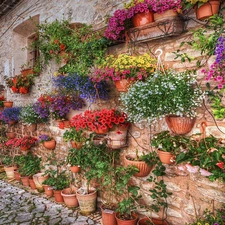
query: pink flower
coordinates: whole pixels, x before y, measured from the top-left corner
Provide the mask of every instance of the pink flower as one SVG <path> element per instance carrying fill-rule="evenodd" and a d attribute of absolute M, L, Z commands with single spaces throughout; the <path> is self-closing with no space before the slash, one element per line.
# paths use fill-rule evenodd
<path fill-rule="evenodd" d="M 212 175 L 212 173 L 204 169 L 200 169 L 200 171 L 201 175 L 206 177 Z"/>
<path fill-rule="evenodd" d="M 190 164 L 186 164 L 186 166 L 187 170 L 191 173 L 197 173 L 199 169 L 199 166 L 193 166 Z"/>
<path fill-rule="evenodd" d="M 223 79 L 223 77 L 221 76 L 217 76 L 216 79 L 216 81 L 222 81 Z"/>

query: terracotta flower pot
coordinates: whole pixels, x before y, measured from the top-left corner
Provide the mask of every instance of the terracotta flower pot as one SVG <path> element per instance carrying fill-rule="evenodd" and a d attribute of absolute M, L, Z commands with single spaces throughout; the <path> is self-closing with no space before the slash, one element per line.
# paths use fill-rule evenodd
<path fill-rule="evenodd" d="M 29 91 L 29 87 L 19 87 L 19 93 L 22 94 L 27 94 Z"/>
<path fill-rule="evenodd" d="M 37 124 L 35 123 L 31 124 L 26 126 L 26 127 L 28 131 L 32 132 L 36 131 L 37 127 Z"/>
<path fill-rule="evenodd" d="M 70 168 L 71 172 L 76 173 L 80 172 L 80 166 L 71 166 Z"/>
<path fill-rule="evenodd" d="M 35 183 L 36 187 L 39 192 L 42 192 L 44 189 L 42 183 L 47 179 L 48 179 L 49 176 L 47 175 L 44 176 L 44 173 L 38 173 L 34 175 L 33 174 L 33 179 Z"/>
<path fill-rule="evenodd" d="M 16 137 L 16 133 L 14 132 L 6 132 L 6 134 L 7 138 L 12 139 Z"/>
<path fill-rule="evenodd" d="M 199 8 L 195 7 L 196 16 L 198 20 L 204 20 L 218 13 L 219 12 L 220 2 L 222 1 L 218 0 L 209 0 L 209 1 L 200 6 Z"/>
<path fill-rule="evenodd" d="M 135 174 L 134 175 L 134 176 L 139 177 L 144 177 L 148 175 L 151 171 L 153 167 L 153 166 L 154 165 L 150 166 L 146 163 L 143 161 L 138 161 L 132 160 L 130 159 L 135 159 L 135 154 L 131 154 L 129 155 L 125 155 L 124 158 L 124 164 L 126 167 L 130 165 L 133 166 L 134 166 L 139 169 L 139 172 Z"/>
<path fill-rule="evenodd" d="M 190 132 L 194 126 L 196 119 L 197 118 L 183 117 L 178 116 L 174 116 L 170 115 L 172 116 L 167 116 L 166 115 L 165 120 L 169 128 L 173 133 L 178 135 L 182 135 L 186 134 Z"/>
<path fill-rule="evenodd" d="M 22 147 L 24 146 L 20 146 L 20 150 L 23 151 L 28 151 L 30 147 L 26 146 Z"/>
<path fill-rule="evenodd" d="M 83 142 L 78 142 L 70 140 L 72 141 L 70 141 L 72 148 L 74 148 L 78 150 L 82 148 L 83 144 Z"/>
<path fill-rule="evenodd" d="M 109 128 L 107 127 L 108 128 L 104 129 L 99 128 L 96 130 L 95 131 L 96 134 L 106 134 L 108 132 Z"/>
<path fill-rule="evenodd" d="M 31 189 L 35 190 L 33 189 L 36 189 L 36 186 L 33 180 L 33 178 L 29 178 L 29 187 L 30 185 Z"/>
<path fill-rule="evenodd" d="M 11 101 L 4 101 L 3 103 L 5 108 L 11 108 L 13 106 L 13 102 Z"/>
<path fill-rule="evenodd" d="M 105 225 L 117 225 L 116 219 L 115 216 L 115 211 L 107 208 L 103 205 L 101 207 L 102 220 L 102 224 Z"/>
<path fill-rule="evenodd" d="M 163 152 L 165 151 L 158 150 L 158 155 L 160 159 L 161 162 L 165 164 L 173 164 L 175 161 L 175 157 L 172 153 L 168 152 Z"/>
<path fill-rule="evenodd" d="M 61 194 L 62 190 L 53 190 L 54 196 L 56 202 L 64 202 L 63 196 Z"/>
<path fill-rule="evenodd" d="M 14 178 L 14 173 L 15 167 L 13 166 L 11 167 L 4 167 L 4 169 L 6 173 L 8 179 L 10 179 Z"/>
<path fill-rule="evenodd" d="M 138 215 L 134 213 L 132 214 L 133 218 L 134 219 L 128 220 L 126 220 L 120 219 L 119 213 L 116 213 L 116 217 L 117 225 L 136 225 L 138 220 Z"/>
<path fill-rule="evenodd" d="M 54 140 L 49 140 L 51 141 L 47 141 L 43 142 L 43 146 L 47 149 L 52 150 L 54 150 L 56 146 L 56 141 Z"/>
<path fill-rule="evenodd" d="M 16 169 L 14 172 L 14 176 L 15 180 L 20 181 L 20 174 Z"/>
<path fill-rule="evenodd" d="M 162 13 L 158 14 L 160 13 L 154 13 L 154 21 L 158 21 L 165 20 L 171 18 L 177 17 L 178 15 L 178 13 L 172 9 L 168 10 L 167 10 Z"/>
<path fill-rule="evenodd" d="M 151 219 L 154 224 L 155 225 L 168 225 L 168 222 L 165 220 L 160 219 L 156 218 L 151 218 Z M 150 219 L 146 217 L 142 218 L 138 221 L 137 225 L 146 225 L 150 224 Z"/>
<path fill-rule="evenodd" d="M 129 88 L 133 83 L 134 82 L 130 79 L 121 79 L 123 80 L 119 80 L 114 82 L 117 90 L 120 92 L 127 92 Z"/>
<path fill-rule="evenodd" d="M 96 190 L 90 190 L 89 194 L 84 194 L 84 192 L 80 190 L 78 190 L 77 189 L 76 194 L 79 204 L 82 216 L 83 215 L 88 215 L 94 212 L 95 212 L 96 208 L 97 192 Z"/>
<path fill-rule="evenodd" d="M 21 180 L 23 185 L 25 186 L 29 186 L 29 177 L 27 176 L 21 176 Z"/>
<path fill-rule="evenodd" d="M 135 14 L 131 20 L 134 27 L 142 26 L 148 24 L 152 22 L 154 22 L 153 12 L 149 11 L 148 13 L 144 12 L 143 13 L 139 13 Z"/>
<path fill-rule="evenodd" d="M 31 68 L 27 68 L 29 69 L 25 69 L 20 71 L 22 75 L 22 76 L 26 76 L 32 74 L 34 74 L 34 70 Z"/>
<path fill-rule="evenodd" d="M 129 127 L 129 125 L 122 126 L 121 124 L 121 126 L 117 126 L 113 129 L 108 132 L 107 141 L 108 148 L 109 147 L 113 149 L 119 149 L 126 146 L 127 140 L 127 134 Z"/>
<path fill-rule="evenodd" d="M 61 194 L 63 197 L 65 204 L 70 208 L 79 206 L 78 205 L 78 201 L 76 195 L 76 190 L 79 188 L 74 187 L 72 188 L 67 188 L 63 190 L 62 190 Z"/>
<path fill-rule="evenodd" d="M 48 197 L 52 197 L 53 195 L 53 188 L 51 186 L 47 185 L 43 185 L 45 193 Z"/>

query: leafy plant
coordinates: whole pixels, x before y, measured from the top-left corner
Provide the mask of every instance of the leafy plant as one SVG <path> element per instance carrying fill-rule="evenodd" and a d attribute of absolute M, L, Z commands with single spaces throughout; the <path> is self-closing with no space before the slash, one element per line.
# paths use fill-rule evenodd
<path fill-rule="evenodd" d="M 32 176 L 37 173 L 40 172 L 40 166 L 41 158 L 38 157 L 38 156 L 31 154 L 33 153 L 28 152 L 28 154 L 22 158 L 22 163 L 20 159 L 20 163 L 19 172 L 22 176 Z"/>
<path fill-rule="evenodd" d="M 40 122 L 41 120 L 40 116 L 36 113 L 33 107 L 33 105 L 29 105 L 22 107 L 22 108 L 20 112 L 20 115 L 19 116 L 21 121 L 25 124 L 31 125 L 32 124 Z"/>
<path fill-rule="evenodd" d="M 78 142 L 83 142 L 85 139 L 84 135 L 82 130 L 78 130 L 78 132 L 75 128 L 71 128 L 71 129 L 65 131 L 65 133 L 63 135 L 63 139 L 67 142 L 72 140 Z"/>
<path fill-rule="evenodd" d="M 13 157 L 8 155 L 5 155 L 2 160 L 2 162 L 4 166 L 9 166 L 7 167 L 12 166 L 13 166 L 14 161 L 13 163 Z"/>
<path fill-rule="evenodd" d="M 117 193 L 122 197 L 122 199 L 118 204 L 116 210 L 119 214 L 119 218 L 124 220 L 128 220 L 133 219 L 133 215 L 131 215 L 135 212 L 137 205 L 136 201 L 141 197 L 138 194 L 139 187 L 133 185 L 129 185 L 130 178 L 136 173 L 139 172 L 137 168 L 133 166 L 124 167 L 120 166 L 121 167 L 117 167 L 115 172 L 116 174 L 116 182 L 115 180 L 116 189 Z"/>
<path fill-rule="evenodd" d="M 178 153 L 187 151 L 190 143 L 190 139 L 188 137 L 182 136 L 176 135 L 178 136 L 172 135 L 171 135 L 169 131 L 163 131 L 155 135 L 151 141 L 151 145 L 158 149 L 162 151 L 169 152 L 177 154 Z"/>
<path fill-rule="evenodd" d="M 194 117 L 196 116 L 196 110 L 202 103 L 204 97 L 204 93 L 200 86 L 197 83 L 196 77 L 192 73 L 192 71 L 180 72 L 176 72 L 172 70 L 169 70 L 164 73 L 160 71 L 155 72 L 153 76 L 148 78 L 146 82 L 139 82 L 135 83 L 132 87 L 130 87 L 127 93 L 122 93 L 120 99 L 123 105 L 122 109 L 128 116 L 129 120 L 136 123 L 145 120 L 149 123 L 154 122 L 162 118 L 167 115 L 172 115 Z"/>

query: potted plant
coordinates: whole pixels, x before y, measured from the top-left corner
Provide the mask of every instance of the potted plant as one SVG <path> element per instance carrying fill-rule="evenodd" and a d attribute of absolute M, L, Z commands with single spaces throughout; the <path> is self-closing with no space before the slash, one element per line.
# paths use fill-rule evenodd
<path fill-rule="evenodd" d="M 122 92 L 126 92 L 131 84 L 138 80 L 145 80 L 147 77 L 152 75 L 155 70 L 156 66 L 156 60 L 148 54 L 138 55 L 129 55 L 125 53 L 117 55 L 117 57 L 112 55 L 107 56 L 100 66 L 89 75 L 94 82 L 99 82 L 103 80 L 110 80 L 114 82 L 116 87 L 118 91 Z"/>
<path fill-rule="evenodd" d="M 76 196 L 76 192 L 78 188 L 73 185 L 70 185 L 70 187 L 62 190 L 61 194 L 65 203 L 68 206 L 66 207 L 73 208 L 78 206 L 78 201 Z"/>
<path fill-rule="evenodd" d="M 53 139 L 54 138 L 46 134 L 42 134 L 44 135 L 40 135 L 38 139 L 39 144 L 40 143 L 43 143 L 43 146 L 47 149 L 54 150 L 56 146 L 56 141 Z"/>
<path fill-rule="evenodd" d="M 155 147 L 156 148 L 160 159 L 162 163 L 169 164 L 173 164 L 175 161 L 176 155 L 180 153 L 180 152 L 184 152 L 188 150 L 190 142 L 189 138 L 184 136 L 177 136 L 171 135 L 169 131 L 163 131 L 155 135 L 151 141 L 151 145 Z"/>
<path fill-rule="evenodd" d="M 142 154 L 144 155 L 139 156 L 138 151 L 136 151 L 136 154 L 128 154 L 124 155 L 124 163 L 125 167 L 130 166 L 135 166 L 139 171 L 139 172 L 134 174 L 134 176 L 139 177 L 144 177 L 148 175 L 151 171 L 153 168 L 153 167 L 157 161 L 156 158 L 156 154 L 155 152 L 151 152 L 147 154 Z"/>
<path fill-rule="evenodd" d="M 21 107 L 12 107 L 10 108 L 5 108 L 2 112 L 2 118 L 5 123 L 9 124 L 13 124 L 19 121 L 19 116 L 21 109 Z"/>
<path fill-rule="evenodd" d="M 14 177 L 14 171 L 15 169 L 14 164 L 13 157 L 9 155 L 5 155 L 2 160 L 3 166 L 4 164 L 4 169 L 6 173 L 8 179 L 13 179 Z"/>
<path fill-rule="evenodd" d="M 215 136 L 211 135 L 204 138 L 199 138 L 199 136 L 195 137 L 190 137 L 190 143 L 188 147 L 188 151 L 179 153 L 176 158 L 176 163 L 179 164 L 183 162 L 184 164 L 186 161 L 186 165 L 187 170 L 191 173 L 195 173 L 199 172 L 202 176 L 208 177 L 209 181 L 213 181 L 217 179 L 224 181 L 225 181 L 225 176 L 223 171 L 225 167 L 224 166 L 225 162 L 224 157 L 225 147 L 224 149 L 223 139 L 214 137 Z"/>
<path fill-rule="evenodd" d="M 29 105 L 22 107 L 22 109 L 21 109 L 19 117 L 23 124 L 27 125 L 28 130 L 32 132 L 36 130 L 37 126 L 37 123 L 41 121 L 41 119 L 37 113 L 35 111 L 33 107 L 33 105 Z"/>
<path fill-rule="evenodd" d="M 32 176 L 37 173 L 40 172 L 40 166 L 41 158 L 29 152 L 26 156 L 23 157 L 23 160 L 21 164 L 20 162 L 19 170 L 19 174 L 20 172 L 22 182 L 24 186 L 30 186 L 31 183 L 31 188 L 34 189 L 36 188 L 34 182 L 33 184 Z"/>
<path fill-rule="evenodd" d="M 66 160 L 68 164 L 70 167 L 70 169 L 73 173 L 81 171 L 80 170 L 80 165 L 82 165 L 83 157 L 83 156 L 82 152 L 76 152 L 76 150 L 77 149 L 73 148 L 69 150 Z"/>
<path fill-rule="evenodd" d="M 25 151 L 26 151 L 36 144 L 37 142 L 37 138 L 29 136 L 23 136 L 25 137 L 18 138 L 17 141 L 16 141 L 14 146 L 16 147 L 20 147 L 20 150 Z"/>
<path fill-rule="evenodd" d="M 165 117 L 167 124 L 174 134 L 185 134 L 191 131 L 195 123 L 196 111 L 201 104 L 205 93 L 197 83 L 196 77 L 192 73 L 192 71 L 180 72 L 176 72 L 172 70 L 165 71 L 165 73 L 158 71 L 145 82 L 138 82 L 131 87 L 127 93 L 122 93 L 120 99 L 123 105 L 123 110 L 127 114 L 130 121 L 136 123 L 144 120 L 149 124 Z"/>
<path fill-rule="evenodd" d="M 91 102 L 95 101 L 99 99 L 107 100 L 109 97 L 108 93 L 109 91 L 109 86 L 105 81 L 95 82 L 89 77 L 87 76 L 79 76 L 77 73 L 63 74 L 56 73 L 52 80 L 53 80 L 54 85 L 59 91 L 63 90 L 63 93 L 67 93 L 67 94 L 76 96 L 78 92 L 81 98 Z"/>
<path fill-rule="evenodd" d="M 182 2 L 183 4 L 184 9 L 195 8 L 196 15 L 197 19 L 202 20 L 208 19 L 210 17 L 218 13 L 219 11 L 221 1 L 219 0 L 196 0 L 192 1 L 190 0 L 186 0 Z"/>
<path fill-rule="evenodd" d="M 137 223 L 138 217 L 137 213 L 135 211 L 137 206 L 136 202 L 139 198 L 138 193 L 139 187 L 132 185 L 128 184 L 130 179 L 134 174 L 138 172 L 137 168 L 133 166 L 123 167 L 121 166 L 116 168 L 116 182 L 115 182 L 117 193 L 119 193 L 122 198 L 118 204 L 116 208 L 116 220 L 118 225 L 128 224 L 129 225 L 134 225 Z"/>
<path fill-rule="evenodd" d="M 66 142 L 70 141 L 72 146 L 72 148 L 79 149 L 81 148 L 84 141 L 85 141 L 85 137 L 83 132 L 82 130 L 78 130 L 78 131 L 73 127 L 74 128 L 70 128 L 70 130 L 65 130 L 67 131 L 63 134 L 63 138 Z"/>
<path fill-rule="evenodd" d="M 45 171 L 45 175 L 48 175 L 48 178 L 41 184 L 51 186 L 53 189 L 54 197 L 56 202 L 64 202 L 63 198 L 61 194 L 62 190 L 68 187 L 69 187 L 70 182 L 67 174 L 66 173 L 67 171 L 62 169 L 63 162 L 58 162 L 55 157 L 54 155 L 53 157 L 48 165 L 50 167 L 46 170 Z"/>
<path fill-rule="evenodd" d="M 22 76 L 33 75 L 34 73 L 34 71 L 32 67 L 33 67 L 30 62 L 26 63 L 25 63 L 20 66 L 21 70 L 21 72 Z"/>

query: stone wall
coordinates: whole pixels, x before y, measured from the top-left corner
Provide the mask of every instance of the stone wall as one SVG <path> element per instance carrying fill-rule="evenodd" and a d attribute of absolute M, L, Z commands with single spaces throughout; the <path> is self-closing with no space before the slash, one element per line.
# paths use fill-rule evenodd
<path fill-rule="evenodd" d="M 47 20 L 48 22 L 58 19 L 67 19 L 71 17 L 73 23 L 77 22 L 93 24 L 96 29 L 104 27 L 107 14 L 111 15 L 117 8 L 122 8 L 125 1 L 117 0 L 111 0 L 107 1 L 101 0 L 67 0 L 59 1 L 53 0 L 49 1 L 41 0 L 23 0 L 15 9 L 0 19 L 0 83 L 4 84 L 3 75 L 14 76 L 15 61 L 13 47 L 13 29 L 25 21 L 31 16 L 39 15 L 40 22 Z M 219 182 L 212 182 L 198 174 L 190 174 L 181 166 L 167 166 L 166 172 L 167 174 L 164 178 L 169 190 L 174 194 L 168 199 L 169 207 L 167 213 L 169 222 L 174 225 L 184 225 L 186 222 L 190 222 L 206 208 L 211 208 L 214 202 L 216 208 L 221 206 L 225 201 L 225 185 Z M 180 59 L 174 60 L 175 56 L 173 52 L 179 49 L 180 43 L 185 40 L 188 40 L 190 33 L 186 32 L 178 37 L 172 37 L 153 41 L 143 44 L 135 44 L 136 50 L 142 53 L 151 51 L 153 54 L 157 48 L 162 49 L 163 53 L 162 58 L 165 66 L 180 70 L 195 67 L 195 62 L 181 64 Z M 150 139 L 154 133 L 168 129 L 164 121 L 160 121 L 160 123 L 146 128 L 144 124 L 136 124 L 131 127 L 128 142 L 129 146 L 121 151 L 121 159 L 126 153 L 135 151 L 137 148 L 139 152 L 147 152 L 151 150 L 149 146 Z M 39 95 L 45 92 L 52 88 L 50 81 L 53 73 L 58 67 L 52 63 L 35 81 L 35 85 L 29 94 L 25 95 L 13 94 L 8 90 L 5 93 L 7 100 L 13 100 L 15 106 L 21 106 L 25 104 L 35 102 Z M 7 129 L 16 131 L 18 135 L 30 135 L 37 136 L 43 133 L 50 132 L 55 136 L 57 143 L 55 151 L 59 158 L 65 158 L 70 147 L 70 144 L 63 141 L 62 136 L 65 131 L 58 128 L 52 120 L 49 126 L 38 124 L 38 130 L 32 133 L 28 133 L 27 129 L 21 124 L 11 126 Z M 199 110 L 199 114 L 196 126 L 191 133 L 196 133 L 201 131 L 200 126 L 203 121 L 207 122 L 208 126 L 206 130 L 208 134 L 213 134 L 218 137 L 225 135 L 216 128 L 213 120 L 208 112 L 203 108 Z M 150 204 L 149 189 L 153 185 L 145 180 L 148 178 L 134 178 L 133 180 L 141 189 L 141 193 L 146 204 Z M 103 107 L 115 107 L 119 105 L 118 97 L 119 93 L 112 87 L 110 102 L 103 101 L 99 104 L 91 104 L 92 109 Z M 125 52 L 129 46 L 126 43 L 109 48 L 109 53 L 114 53 Z M 45 159 L 51 151 L 47 151 L 41 146 L 37 146 L 34 151 Z M 183 51 L 191 54 L 197 58 L 201 56 L 200 52 L 183 47 Z M 187 30 L 199 25 L 192 19 L 186 21 Z M 223 121 L 219 121 L 218 124 L 223 131 L 225 131 Z M 203 79 L 202 75 L 199 71 L 198 76 L 200 82 Z M 194 17 L 193 13 L 188 16 Z"/>

